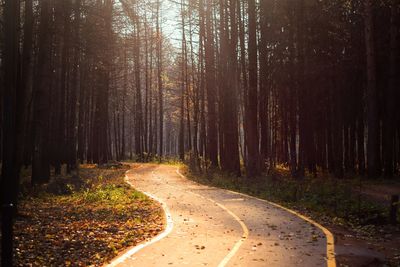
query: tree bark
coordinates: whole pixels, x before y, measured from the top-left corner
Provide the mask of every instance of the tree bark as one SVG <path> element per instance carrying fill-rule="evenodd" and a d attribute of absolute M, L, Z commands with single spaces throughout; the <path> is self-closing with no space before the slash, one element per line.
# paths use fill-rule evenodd
<path fill-rule="evenodd" d="M 50 79 L 49 74 L 51 73 L 50 66 L 50 55 L 51 48 L 50 29 L 51 8 L 49 0 L 41 0 L 40 5 L 41 14 L 40 19 L 39 37 L 38 68 L 37 81 L 34 90 L 34 101 L 33 114 L 34 118 L 33 127 L 33 151 L 32 174 L 32 184 L 41 184 L 49 181 L 50 177 L 49 154 L 48 140 L 49 134 L 49 107 L 50 85 Z"/>
<path fill-rule="evenodd" d="M 398 33 L 398 28 L 397 26 L 399 13 L 398 8 L 399 0 L 391 0 L 391 17 L 390 40 L 389 70 L 389 83 L 386 94 L 385 116 L 384 125 L 385 129 L 384 130 L 385 137 L 384 135 L 384 163 L 385 161 L 384 169 L 384 173 L 385 177 L 393 177 L 395 171 L 394 156 L 395 142 L 394 144 L 395 136 L 395 103 L 396 95 L 395 97 L 397 67 L 398 45 L 397 39 Z"/>
<path fill-rule="evenodd" d="M 369 178 L 377 178 L 380 176 L 379 157 L 379 123 L 377 105 L 377 97 L 376 72 L 375 47 L 374 36 L 373 7 L 373 0 L 366 0 L 364 3 L 365 12 L 364 16 L 365 30 L 366 57 L 367 61 L 367 95 L 366 95 L 368 131 L 367 154 L 367 169 Z"/>
<path fill-rule="evenodd" d="M 1 219 L 1 230 L 2 234 L 1 241 L 1 266 L 13 266 L 13 230 L 14 216 L 16 212 L 19 180 L 18 163 L 17 139 L 16 135 L 18 132 L 17 111 L 18 103 L 17 105 L 18 83 L 19 39 L 18 25 L 19 26 L 20 1 L 6 1 L 4 7 L 4 32 L 5 36 L 4 57 L 5 70 L 2 112 L 3 112 L 2 136 L 3 140 L 2 151 L 2 158 L 1 189 L 1 210 L 2 214 Z"/>
<path fill-rule="evenodd" d="M 247 96 L 247 102 L 245 106 L 247 110 L 246 114 L 247 116 L 246 121 L 247 135 L 246 133 L 247 141 L 247 146 L 248 152 L 247 157 L 246 172 L 248 177 L 253 178 L 260 175 L 260 164 L 259 145 L 258 122 L 258 55 L 257 44 L 256 5 L 255 0 L 248 0 L 248 16 L 249 24 L 248 28 L 249 32 L 248 46 L 249 62 L 249 90 Z"/>
<path fill-rule="evenodd" d="M 212 29 L 212 20 L 211 16 L 212 12 L 212 0 L 207 0 L 206 11 L 205 28 L 206 28 L 205 32 L 206 36 L 205 41 L 205 78 L 206 82 L 207 102 L 207 157 L 210 162 L 212 167 L 218 167 L 218 141 L 216 117 L 216 98 L 215 94 L 216 90 L 215 74 L 215 58 L 214 41 L 214 37 Z"/>

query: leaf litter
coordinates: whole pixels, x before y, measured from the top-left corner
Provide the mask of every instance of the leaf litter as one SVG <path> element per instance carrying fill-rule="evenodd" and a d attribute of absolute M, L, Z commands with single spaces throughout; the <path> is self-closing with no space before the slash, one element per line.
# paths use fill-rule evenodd
<path fill-rule="evenodd" d="M 40 190 L 26 194 L 20 202 L 18 216 L 15 225 L 15 246 L 14 253 L 16 262 L 15 266 L 100 266 L 109 261 L 126 248 L 137 244 L 151 238 L 161 232 L 164 227 L 165 219 L 161 207 L 144 195 L 125 184 L 123 179 L 126 167 L 115 169 L 84 166 L 80 170 L 80 174 L 85 185 L 70 194 L 55 194 Z"/>

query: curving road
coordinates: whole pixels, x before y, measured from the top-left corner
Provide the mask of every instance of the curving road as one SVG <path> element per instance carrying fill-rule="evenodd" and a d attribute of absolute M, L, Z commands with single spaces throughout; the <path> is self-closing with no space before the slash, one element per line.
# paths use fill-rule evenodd
<path fill-rule="evenodd" d="M 327 242 L 326 229 L 320 228 L 300 217 L 271 203 L 225 190 L 200 185 L 188 180 L 178 172 L 176 166 L 165 165 L 143 164 L 128 171 L 126 179 L 132 186 L 141 191 L 148 193 L 164 204 L 166 210 L 169 216 L 166 232 L 148 244 L 144 244 L 126 253 L 112 262 L 110 266 L 158 266 L 269 266 L 336 266 L 333 256 L 327 257 L 327 247 L 334 245 Z"/>

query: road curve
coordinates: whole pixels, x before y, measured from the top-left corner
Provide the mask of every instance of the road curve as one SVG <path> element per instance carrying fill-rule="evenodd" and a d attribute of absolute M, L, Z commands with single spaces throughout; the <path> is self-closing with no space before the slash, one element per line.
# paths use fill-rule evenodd
<path fill-rule="evenodd" d="M 145 192 L 154 197 L 164 205 L 170 218 L 167 231 L 157 239 L 130 250 L 112 262 L 112 266 L 122 267 L 127 266 L 216 266 L 220 267 L 233 266 L 334 266 L 334 259 L 327 257 L 327 241 L 326 236 L 322 229 L 298 216 L 273 204 L 254 198 L 221 189 L 200 185 L 188 180 L 178 172 L 176 166 L 166 165 L 144 164 L 127 172 L 127 181 L 138 190 Z"/>

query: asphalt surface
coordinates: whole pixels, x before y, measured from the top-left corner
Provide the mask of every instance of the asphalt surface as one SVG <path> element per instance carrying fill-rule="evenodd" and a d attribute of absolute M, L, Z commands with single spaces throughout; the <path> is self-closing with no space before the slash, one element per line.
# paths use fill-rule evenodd
<path fill-rule="evenodd" d="M 263 266 L 327 266 L 327 242 L 326 237 L 322 230 L 301 218 L 285 210 L 260 200 L 224 190 L 197 184 L 187 179 L 177 171 L 177 166 L 167 165 L 144 164 L 127 171 L 127 181 L 138 190 L 151 194 L 164 204 L 170 217 L 168 233 L 152 244 L 146 244 L 132 255 L 122 257 L 115 266 L 141 266 L 145 267 L 156 266 Z"/>

